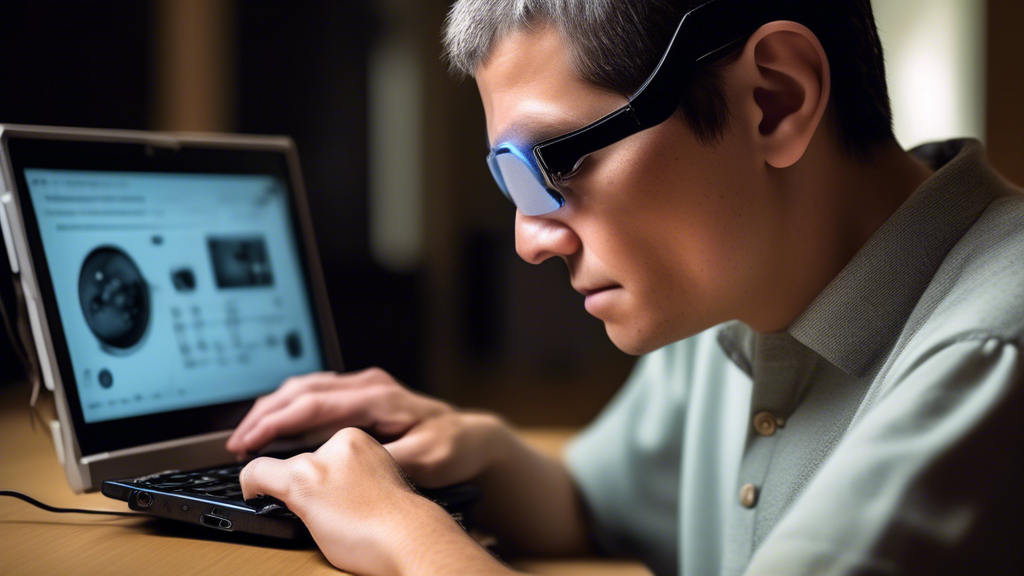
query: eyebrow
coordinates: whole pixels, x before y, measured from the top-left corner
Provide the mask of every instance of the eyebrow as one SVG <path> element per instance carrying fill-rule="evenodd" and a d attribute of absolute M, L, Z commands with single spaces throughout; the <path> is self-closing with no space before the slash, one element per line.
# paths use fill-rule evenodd
<path fill-rule="evenodd" d="M 525 141 L 533 145 L 569 132 L 585 124 L 576 119 L 565 117 L 555 120 L 549 117 L 533 116 L 526 116 L 524 119 L 503 132 L 496 142 L 501 143 L 511 141 Z M 493 148 L 488 137 L 487 142 L 488 149 Z"/>

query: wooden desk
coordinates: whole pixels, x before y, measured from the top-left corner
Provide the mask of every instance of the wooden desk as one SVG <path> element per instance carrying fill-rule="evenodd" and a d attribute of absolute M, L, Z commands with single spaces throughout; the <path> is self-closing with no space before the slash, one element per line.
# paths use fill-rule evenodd
<path fill-rule="evenodd" d="M 9 497 L 0 498 L 0 575 L 81 575 L 156 574 L 178 575 L 273 574 L 339 574 L 314 547 L 293 549 L 265 547 L 226 541 L 219 535 L 150 519 L 49 513 Z M 38 426 L 32 433 L 28 405 L 29 389 L 24 385 L 0 386 L 0 488 L 21 491 L 57 507 L 127 510 L 127 506 L 96 493 L 77 495 L 72 494 L 55 454 L 49 430 Z M 529 560 L 515 562 L 516 568 L 533 573 L 556 576 L 586 575 L 591 576 L 649 576 L 649 572 L 637 563 L 588 559 L 574 560 Z M 572 431 L 565 429 L 532 430 L 523 434 L 527 441 L 548 453 L 558 453 Z"/>

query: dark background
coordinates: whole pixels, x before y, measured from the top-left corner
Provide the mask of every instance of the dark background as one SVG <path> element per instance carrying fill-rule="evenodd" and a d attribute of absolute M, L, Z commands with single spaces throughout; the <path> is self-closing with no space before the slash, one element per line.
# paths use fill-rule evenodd
<path fill-rule="evenodd" d="M 484 117 L 473 82 L 451 79 L 441 58 L 439 35 L 450 0 L 0 0 L 0 122 L 111 128 L 219 131 L 291 135 L 298 145 L 342 350 L 349 370 L 380 365 L 411 386 L 462 404 L 499 410 L 517 424 L 579 425 L 587 421 L 620 385 L 634 361 L 611 346 L 600 323 L 586 314 L 559 261 L 531 267 L 514 255 L 512 210 L 496 191 L 483 161 Z M 422 181 L 422 251 L 412 264 L 394 267 L 374 255 L 371 229 L 370 64 L 374 48 L 398 39 L 412 50 L 421 105 L 420 158 L 389 158 L 387 170 L 413 170 Z M 990 0 L 987 6 L 987 141 L 992 162 L 1013 181 L 1024 184 L 1024 74 L 1021 66 L 1024 5 L 1017 0 Z M 6 342 L 0 334 L 0 382 L 22 379 Z M 9 269 L 0 265 L 0 294 L 8 301 Z"/>
<path fill-rule="evenodd" d="M 462 404 L 497 409 L 521 424 L 581 424 L 591 417 L 622 382 L 633 360 L 611 346 L 600 323 L 586 314 L 560 262 L 532 268 L 516 257 L 512 238 L 513 210 L 495 190 L 483 161 L 483 115 L 473 83 L 451 80 L 440 58 L 439 35 L 447 1 L 405 2 L 282 0 L 3 0 L 0 5 L 0 122 L 86 127 L 220 131 L 290 135 L 297 143 L 346 368 L 384 367 L 406 384 Z M 416 265 L 396 270 L 379 263 L 372 254 L 368 224 L 368 62 L 373 48 L 396 34 L 415 42 L 424 90 L 426 154 L 418 167 L 425 180 L 423 253 Z M 19 382 L 22 376 L 4 336 L 0 336 L 0 381 Z M 413 159 L 395 158 L 393 170 L 404 170 Z M 3 267 L 0 282 L 7 289 L 10 270 Z"/>

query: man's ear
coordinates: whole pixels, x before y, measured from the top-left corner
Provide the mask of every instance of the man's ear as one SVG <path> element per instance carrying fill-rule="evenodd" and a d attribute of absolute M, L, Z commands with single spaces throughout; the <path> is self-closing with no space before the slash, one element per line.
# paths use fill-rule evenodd
<path fill-rule="evenodd" d="M 797 162 L 804 154 L 823 117 L 830 96 L 830 73 L 827 57 L 817 37 L 803 25 L 787 21 L 775 21 L 762 26 L 749 38 L 739 59 L 731 67 L 736 83 L 733 88 L 742 91 L 733 93 L 733 102 L 746 108 L 740 118 L 747 118 L 751 135 L 759 145 L 767 163 L 776 168 L 786 168 Z"/>

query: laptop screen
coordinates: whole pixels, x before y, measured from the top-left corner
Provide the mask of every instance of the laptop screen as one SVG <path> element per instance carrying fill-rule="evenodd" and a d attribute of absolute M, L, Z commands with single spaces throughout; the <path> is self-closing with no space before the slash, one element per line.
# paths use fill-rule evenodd
<path fill-rule="evenodd" d="M 156 173 L 25 168 L 24 174 L 36 219 L 75 378 L 84 422 L 91 423 L 249 399 L 272 391 L 287 377 L 324 368 L 291 216 L 285 182 L 266 174 Z"/>
<path fill-rule="evenodd" d="M 164 136 L 141 133 L 104 133 L 103 139 L 68 134 L 58 138 L 5 131 L 0 138 L 6 158 L 36 287 L 27 283 L 26 301 L 45 327 L 52 347 L 47 364 L 60 383 L 82 456 L 222 431 L 236 426 L 258 396 L 271 392 L 289 377 L 321 370 L 341 370 L 342 364 L 293 145 L 283 138 L 178 136 L 168 145 Z M 153 142 L 135 140 L 141 134 Z"/>

